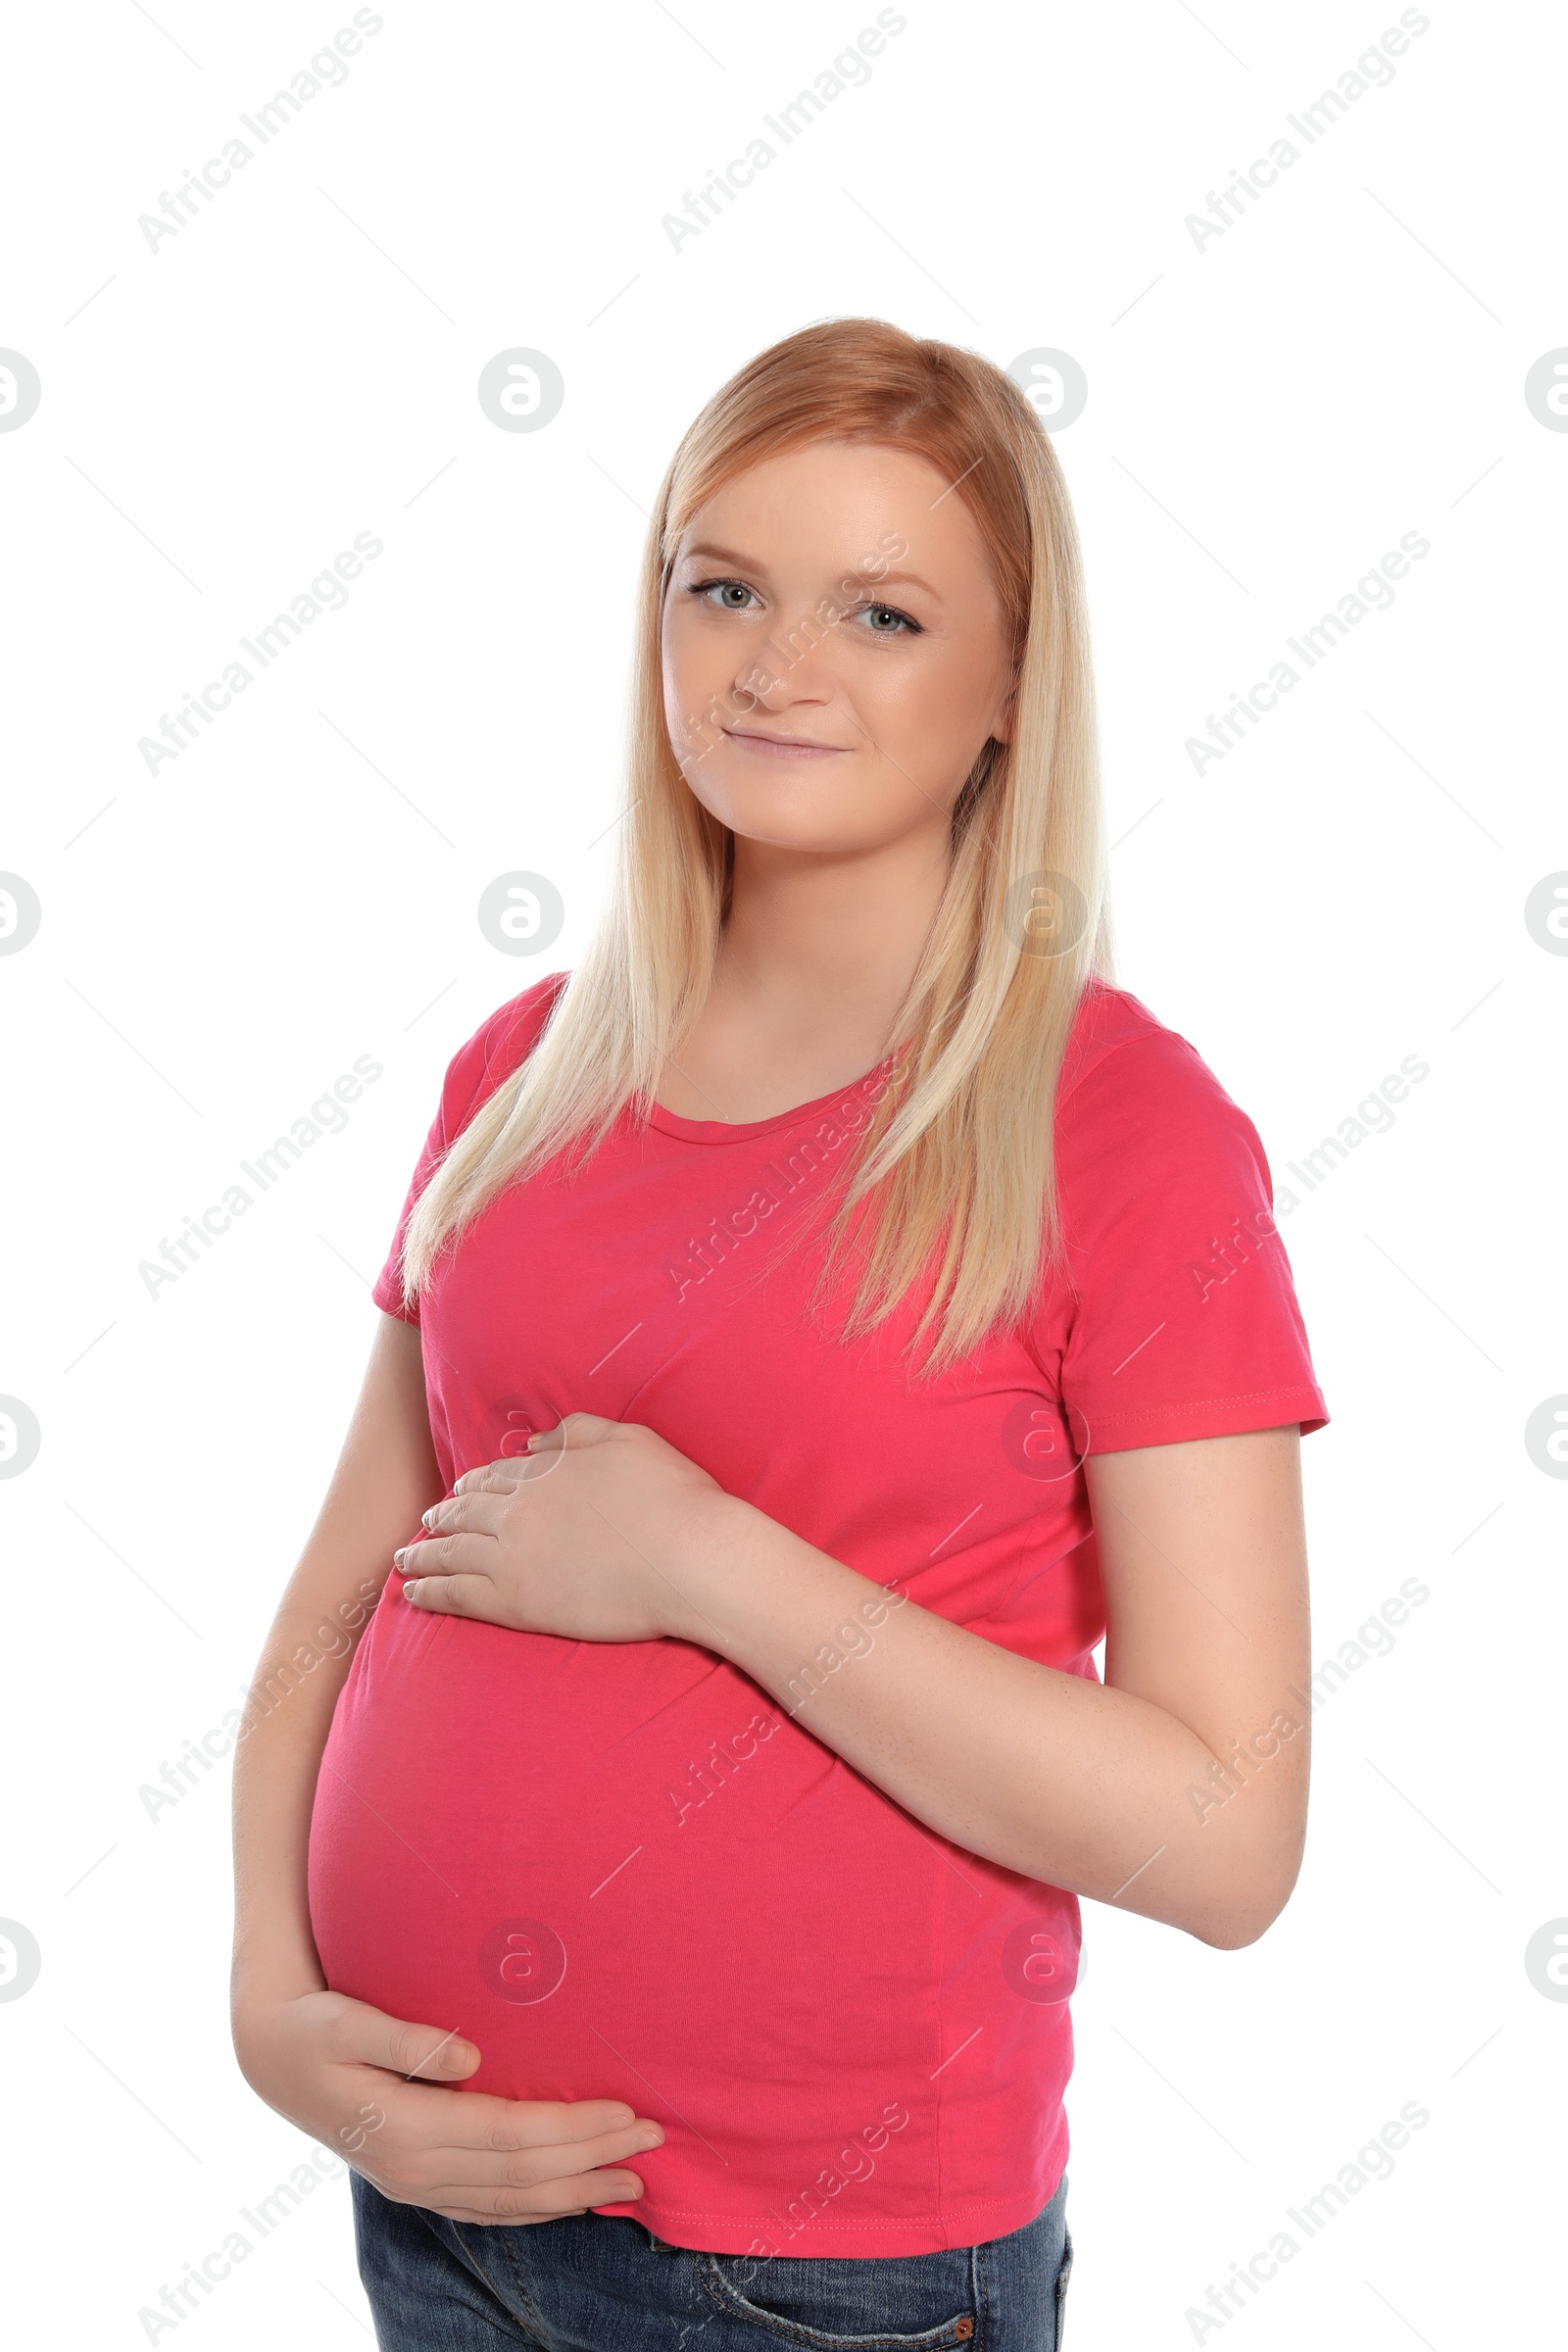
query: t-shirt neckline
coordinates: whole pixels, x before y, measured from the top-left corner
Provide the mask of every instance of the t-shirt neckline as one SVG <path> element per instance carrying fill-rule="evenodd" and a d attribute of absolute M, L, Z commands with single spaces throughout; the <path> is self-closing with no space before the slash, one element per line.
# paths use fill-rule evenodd
<path fill-rule="evenodd" d="M 679 1140 L 706 1145 L 737 1143 L 757 1138 L 826 1111 L 833 1103 L 870 1084 L 894 1063 L 895 1053 L 891 1052 L 871 1069 L 813 1100 L 762 1120 L 740 1122 L 693 1119 L 671 1112 L 656 1102 L 646 1105 L 646 1124 Z"/>

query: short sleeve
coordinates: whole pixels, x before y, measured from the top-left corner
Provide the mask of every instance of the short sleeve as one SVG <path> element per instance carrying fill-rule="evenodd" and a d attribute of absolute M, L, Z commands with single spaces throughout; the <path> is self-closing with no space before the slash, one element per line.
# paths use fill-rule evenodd
<path fill-rule="evenodd" d="M 1304 1435 L 1328 1423 L 1283 1240 L 1273 1217 L 1271 1175 L 1257 1131 L 1188 1042 L 1144 1014 L 1141 1025 L 1100 1054 L 1058 1103 L 1056 1133 L 1058 1197 L 1069 1280 L 1043 1321 L 1041 1342 L 1052 1348 L 1063 1400 L 1085 1452 L 1106 1452 L 1296 1424 Z"/>
<path fill-rule="evenodd" d="M 552 974 L 498 1009 L 455 1054 L 448 1066 L 438 1106 L 410 1182 L 388 1255 L 370 1290 L 373 1303 L 384 1312 L 416 1325 L 419 1319 L 417 1300 L 406 1304 L 403 1294 L 402 1257 L 406 1231 L 415 1206 L 440 1160 L 482 1103 L 532 1050 L 567 975 Z"/>

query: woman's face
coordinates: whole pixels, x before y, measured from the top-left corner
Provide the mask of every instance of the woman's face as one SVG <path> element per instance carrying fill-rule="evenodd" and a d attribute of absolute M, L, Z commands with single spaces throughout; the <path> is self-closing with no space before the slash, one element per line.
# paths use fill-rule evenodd
<path fill-rule="evenodd" d="M 956 798 L 988 738 L 1008 739 L 1009 637 L 988 552 L 967 506 L 926 459 L 880 445 L 818 442 L 773 457 L 735 477 L 695 513 L 681 540 L 662 614 L 662 667 L 666 727 L 686 780 L 707 808 L 739 836 L 798 851 L 840 854 L 873 850 L 925 827 L 946 831 Z"/>

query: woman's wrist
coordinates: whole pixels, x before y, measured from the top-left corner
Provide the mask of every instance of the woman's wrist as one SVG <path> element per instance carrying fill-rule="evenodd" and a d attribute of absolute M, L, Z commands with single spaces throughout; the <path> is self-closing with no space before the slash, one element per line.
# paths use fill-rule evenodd
<path fill-rule="evenodd" d="M 813 1651 L 858 1603 L 882 1604 L 881 1590 L 749 1502 L 720 1491 L 705 1501 L 674 1577 L 680 1589 L 669 1633 L 716 1652 L 770 1689 Z"/>
<path fill-rule="evenodd" d="M 749 1614 L 749 1600 L 759 1557 L 768 1546 L 768 1537 L 783 1538 L 787 1531 L 744 1499 L 718 1489 L 702 1499 L 663 1569 L 669 1617 L 664 1634 L 733 1658 L 744 1643 Z"/>
<path fill-rule="evenodd" d="M 230 2000 L 232 2015 L 250 2014 L 328 1988 L 314 1945 L 259 1940 L 236 1946 L 230 1969 Z"/>

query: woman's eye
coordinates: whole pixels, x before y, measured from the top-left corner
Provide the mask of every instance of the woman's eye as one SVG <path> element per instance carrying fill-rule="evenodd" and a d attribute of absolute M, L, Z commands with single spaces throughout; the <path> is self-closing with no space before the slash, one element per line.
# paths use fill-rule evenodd
<path fill-rule="evenodd" d="M 904 633 L 919 633 L 919 625 L 908 615 L 896 608 L 880 604 L 861 607 L 853 617 L 866 621 L 869 633 L 889 635 Z"/>
<path fill-rule="evenodd" d="M 730 578 L 696 582 L 689 592 L 710 602 L 715 609 L 734 612 L 747 610 L 754 593 L 745 583 Z"/>

